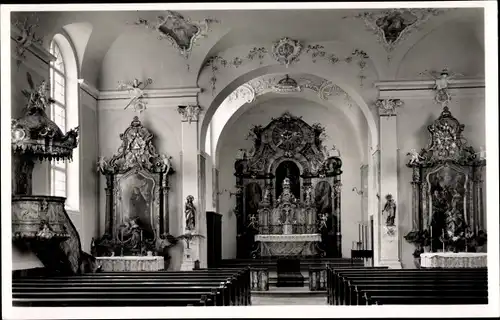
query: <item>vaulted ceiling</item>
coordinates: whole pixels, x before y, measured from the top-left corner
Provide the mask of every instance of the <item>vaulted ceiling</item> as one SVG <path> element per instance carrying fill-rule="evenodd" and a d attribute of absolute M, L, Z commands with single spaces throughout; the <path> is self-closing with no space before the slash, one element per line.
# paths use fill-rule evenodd
<path fill-rule="evenodd" d="M 185 53 L 185 43 L 179 40 L 177 45 L 165 39 L 157 40 L 161 34 L 154 28 L 158 25 L 159 17 L 167 17 L 169 13 L 165 11 L 103 11 L 87 12 L 83 11 L 39 12 L 35 14 L 38 19 L 37 34 L 42 34 L 47 48 L 53 35 L 63 30 L 71 37 L 80 65 L 80 76 L 97 86 L 97 80 L 104 58 L 117 39 L 139 34 L 152 39 L 147 41 L 163 41 L 165 50 L 161 54 L 170 57 L 173 65 L 186 62 L 179 56 L 183 53 L 191 67 L 200 70 L 203 63 L 210 57 L 235 46 L 271 43 L 284 37 L 289 37 L 305 43 L 320 42 L 338 42 L 367 52 L 379 73 L 379 77 L 385 79 L 396 76 L 397 65 L 412 47 L 431 33 L 446 24 L 452 23 L 462 26 L 456 30 L 457 35 L 467 30 L 478 46 L 484 47 L 484 21 L 482 8 L 469 8 L 465 9 L 450 9 L 430 11 L 426 9 L 412 9 L 411 14 L 399 9 L 402 24 L 395 38 L 389 39 L 390 28 L 395 26 L 394 20 L 390 20 L 395 11 L 386 9 L 368 10 L 350 9 L 292 10 L 200 10 L 175 12 L 177 21 L 172 21 L 170 32 L 177 27 L 180 36 L 189 34 L 189 23 L 208 22 L 205 36 L 195 39 L 192 49 L 189 53 Z M 32 17 L 30 13 L 13 13 L 12 18 L 13 22 L 27 16 Z M 147 56 L 149 47 L 145 45 L 141 50 Z M 392 58 L 392 66 L 387 63 L 389 54 Z M 382 33 L 384 21 L 386 34 Z"/>

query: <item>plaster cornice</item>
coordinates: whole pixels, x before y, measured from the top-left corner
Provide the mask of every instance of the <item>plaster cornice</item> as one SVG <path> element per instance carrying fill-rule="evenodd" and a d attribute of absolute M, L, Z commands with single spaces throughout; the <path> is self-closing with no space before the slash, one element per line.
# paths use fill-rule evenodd
<path fill-rule="evenodd" d="M 182 98 L 197 97 L 198 93 L 202 92 L 202 89 L 197 87 L 190 87 L 186 88 L 176 88 L 158 89 L 144 90 L 147 99 L 168 98 Z M 98 100 L 118 100 L 122 99 L 126 100 L 131 98 L 127 90 L 110 90 L 108 91 L 100 91 L 98 96 Z"/>
<path fill-rule="evenodd" d="M 374 87 L 378 89 L 380 98 L 418 99 L 435 98 L 435 93 L 433 89 L 435 84 L 435 80 L 396 80 L 394 81 L 379 81 L 374 83 Z M 485 83 L 484 79 L 453 79 L 448 81 L 448 89 L 451 95 L 455 97 L 479 97 L 484 96 Z"/>
<path fill-rule="evenodd" d="M 382 91 L 388 91 L 411 90 L 432 90 L 435 84 L 435 80 L 391 80 L 387 81 L 378 81 L 374 83 L 374 87 Z M 485 84 L 484 79 L 475 78 L 477 79 L 453 79 L 448 81 L 449 87 L 450 89 L 457 88 L 484 88 Z"/>
<path fill-rule="evenodd" d="M 97 100 L 98 98 L 100 93 L 99 90 L 89 83 L 84 79 L 79 79 L 78 82 L 79 84 L 81 89 L 92 97 Z"/>

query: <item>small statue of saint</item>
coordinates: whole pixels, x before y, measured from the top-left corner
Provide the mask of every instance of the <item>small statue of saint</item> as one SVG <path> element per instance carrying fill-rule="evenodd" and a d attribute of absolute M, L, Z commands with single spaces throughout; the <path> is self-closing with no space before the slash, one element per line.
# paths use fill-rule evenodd
<path fill-rule="evenodd" d="M 387 194 L 385 198 L 386 199 L 386 203 L 383 210 L 383 213 L 387 215 L 386 222 L 386 226 L 394 226 L 395 224 L 396 204 L 391 194 Z"/>
<path fill-rule="evenodd" d="M 191 231 L 194 230 L 195 226 L 195 221 L 196 209 L 193 203 L 194 199 L 193 195 L 188 195 L 186 199 L 185 209 L 186 229 Z"/>

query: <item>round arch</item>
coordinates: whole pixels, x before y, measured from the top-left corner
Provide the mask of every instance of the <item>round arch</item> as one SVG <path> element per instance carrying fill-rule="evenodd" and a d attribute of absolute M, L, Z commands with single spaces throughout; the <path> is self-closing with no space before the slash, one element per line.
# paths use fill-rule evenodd
<path fill-rule="evenodd" d="M 200 130 L 200 149 L 205 152 L 205 145 L 209 126 L 216 111 L 230 94 L 240 86 L 251 80 L 267 74 L 280 73 L 285 73 L 289 71 L 285 66 L 279 65 L 272 65 L 268 66 L 264 66 L 243 74 L 233 80 L 217 94 L 205 111 Z M 334 83 L 347 93 L 360 109 L 366 120 L 370 137 L 370 147 L 374 149 L 378 148 L 378 132 L 377 125 L 371 110 L 368 105 L 357 91 L 347 84 L 338 76 L 332 75 L 325 72 L 322 74 L 308 70 L 300 70 L 300 66 L 296 72 L 302 72 L 305 74 L 310 74 L 323 79 L 330 81 Z"/>
<path fill-rule="evenodd" d="M 367 150 L 363 150 L 362 139 L 360 132 L 353 123 L 352 114 L 349 114 L 349 110 L 345 110 L 348 108 L 340 108 L 330 101 L 331 102 L 318 99 L 317 94 L 312 91 L 301 91 L 303 92 L 286 95 L 286 97 L 290 97 L 310 101 L 315 103 L 327 110 L 336 109 L 336 111 L 341 111 L 351 123 L 353 126 L 353 130 L 356 135 L 357 149 L 362 158 L 365 154 L 368 155 Z M 239 103 L 230 108 L 235 111 L 231 114 L 230 114 L 218 134 L 212 130 L 212 138 L 215 145 L 212 156 L 215 166 L 217 167 L 219 163 L 220 149 L 222 145 L 221 140 L 225 133 L 234 123 L 238 118 L 248 110 L 252 108 L 257 101 L 250 103 L 245 103 L 239 99 Z M 272 93 L 268 93 L 258 96 L 260 97 L 272 95 Z"/>

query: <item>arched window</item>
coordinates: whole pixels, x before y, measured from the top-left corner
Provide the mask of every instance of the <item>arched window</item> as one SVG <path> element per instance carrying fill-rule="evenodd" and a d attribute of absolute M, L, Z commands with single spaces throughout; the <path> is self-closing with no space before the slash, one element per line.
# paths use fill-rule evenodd
<path fill-rule="evenodd" d="M 56 101 L 51 105 L 50 116 L 51 120 L 55 122 L 64 133 L 71 128 L 77 127 L 79 123 L 79 110 L 78 93 L 76 69 L 76 61 L 69 41 L 63 35 L 59 34 L 54 37 L 50 47 L 50 52 L 56 59 L 50 63 L 50 81 L 51 97 Z M 73 152 L 73 161 L 52 161 L 50 165 L 50 185 L 51 195 L 55 196 L 66 197 L 66 204 L 67 210 L 78 212 L 80 207 L 80 191 L 79 146 Z"/>

